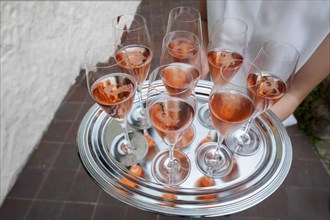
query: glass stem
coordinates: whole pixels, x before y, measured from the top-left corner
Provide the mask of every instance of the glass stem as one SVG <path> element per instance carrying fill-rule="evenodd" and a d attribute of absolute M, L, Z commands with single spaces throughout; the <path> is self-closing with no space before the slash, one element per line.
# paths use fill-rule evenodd
<path fill-rule="evenodd" d="M 248 134 L 249 130 L 250 131 L 252 124 L 252 123 L 254 119 L 254 117 L 251 117 L 248 121 L 245 126 L 244 133 L 244 134 Z"/>
<path fill-rule="evenodd" d="M 142 95 L 142 85 L 138 85 L 137 90 L 138 90 L 137 94 L 138 92 L 138 96 L 140 108 L 141 109 L 140 112 L 141 115 L 144 119 L 146 112 L 143 104 Z"/>
<path fill-rule="evenodd" d="M 219 132 L 217 132 L 218 140 L 217 145 L 215 150 L 212 154 L 212 159 L 215 163 L 215 161 L 222 163 L 221 162 L 223 163 L 223 159 L 221 155 L 222 155 L 221 152 L 222 143 L 224 139 L 224 135 L 223 137 Z M 208 165 L 207 172 L 210 177 L 211 176 L 213 172 L 214 168 L 215 169 L 213 165 L 209 166 Z"/>
<path fill-rule="evenodd" d="M 216 157 L 220 155 L 222 143 L 224 139 L 224 136 L 222 135 L 218 132 L 217 131 L 218 140 L 216 149 L 214 157 L 215 155 Z"/>
<path fill-rule="evenodd" d="M 245 122 L 244 128 L 244 132 L 238 137 L 237 138 L 239 144 L 238 144 L 236 149 L 234 150 L 237 151 L 238 151 L 240 147 L 240 145 L 249 145 L 251 141 L 251 137 L 250 133 L 249 133 L 252 126 L 252 124 L 255 119 L 260 113 L 260 111 L 255 111 L 253 115 L 250 118 L 246 124 Z"/>
<path fill-rule="evenodd" d="M 260 110 L 256 110 L 252 115 L 248 121 L 245 126 L 244 133 L 245 136 L 249 134 L 248 133 L 250 130 L 252 126 L 252 122 L 254 121 L 257 116 L 261 114 Z"/>
<path fill-rule="evenodd" d="M 128 132 L 127 125 L 127 121 L 125 117 L 123 120 L 118 120 L 118 122 L 120 125 L 122 127 L 125 139 L 125 148 L 127 151 L 127 153 L 131 153 L 136 149 L 132 149 L 134 148 L 132 147 Z"/>
<path fill-rule="evenodd" d="M 169 172 L 172 172 L 174 168 L 174 145 L 172 145 L 170 146 L 169 155 L 169 161 L 168 166 Z"/>
<path fill-rule="evenodd" d="M 169 160 L 167 166 L 167 170 L 169 174 L 169 183 L 168 183 L 170 187 L 172 184 L 174 179 L 173 175 L 175 171 L 175 165 L 174 152 L 174 148 L 175 144 L 174 144 L 170 146 L 169 153 Z"/>

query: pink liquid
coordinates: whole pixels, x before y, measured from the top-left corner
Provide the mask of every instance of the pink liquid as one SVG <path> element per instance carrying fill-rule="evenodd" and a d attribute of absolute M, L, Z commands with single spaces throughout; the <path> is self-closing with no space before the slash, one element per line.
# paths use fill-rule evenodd
<path fill-rule="evenodd" d="M 151 61 L 153 56 L 151 49 L 145 46 L 141 45 L 130 45 L 123 48 L 117 52 L 116 56 L 116 60 L 119 61 L 125 60 L 125 62 L 120 63 L 123 68 L 127 68 L 129 67 L 133 68 L 134 73 L 134 77 L 136 78 L 138 84 L 142 84 L 145 80 L 149 71 L 151 65 Z"/>
<path fill-rule="evenodd" d="M 275 104 L 285 93 L 287 89 L 287 86 L 285 82 L 284 82 L 279 78 L 277 76 L 266 73 L 261 73 L 263 74 L 250 74 L 248 77 L 248 84 L 252 86 L 255 85 L 259 85 L 256 87 L 250 87 L 255 89 L 250 92 L 252 92 L 257 95 L 257 107 L 258 111 L 263 112 L 265 111 Z"/>
<path fill-rule="evenodd" d="M 134 91 L 134 84 L 128 79 L 124 81 L 113 80 L 117 78 L 115 77 L 104 76 L 97 81 L 92 85 L 91 90 L 92 95 L 95 100 L 111 117 L 119 119 L 123 118 L 127 115 L 131 108 L 134 100 L 134 96 L 131 91 Z"/>
<path fill-rule="evenodd" d="M 243 63 L 243 59 L 242 55 L 238 54 L 238 53 L 226 50 L 221 51 L 216 49 L 211 51 L 207 54 L 210 71 L 211 80 L 214 82 L 217 80 L 220 74 L 220 70 L 222 66 L 227 66 L 231 71 L 227 70 L 227 72 L 225 72 L 225 74 L 227 78 L 231 78 L 237 71 L 239 66 Z M 234 61 L 232 60 L 237 59 L 242 60 L 240 61 Z"/>
<path fill-rule="evenodd" d="M 196 46 L 193 41 L 190 40 L 185 38 L 176 38 L 169 43 L 168 48 L 168 53 L 175 59 L 172 61 L 177 62 L 183 62 L 183 61 L 187 62 L 187 60 L 194 59 L 197 53 L 197 49 Z"/>
<path fill-rule="evenodd" d="M 176 143 L 181 136 L 183 131 L 188 128 L 188 125 L 192 122 L 194 115 L 194 108 L 186 102 L 181 99 L 175 98 L 171 98 L 169 99 L 160 101 L 153 104 L 149 109 L 149 116 L 154 128 L 160 136 L 162 138 L 169 143 Z"/>
<path fill-rule="evenodd" d="M 210 105 L 210 109 L 212 121 L 216 130 L 217 130 L 223 135 L 237 128 L 245 122 L 252 114 L 254 110 L 254 106 L 252 100 L 248 97 L 240 93 L 233 91 L 228 91 L 226 92 L 217 92 L 212 94 L 209 101 Z"/>

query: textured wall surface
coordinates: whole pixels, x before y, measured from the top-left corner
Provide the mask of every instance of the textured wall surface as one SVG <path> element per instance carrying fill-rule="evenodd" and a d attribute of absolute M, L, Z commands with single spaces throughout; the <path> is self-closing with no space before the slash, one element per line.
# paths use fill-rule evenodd
<path fill-rule="evenodd" d="M 1 1 L 1 155 L 0 171 L 1 175 L 1 204 L 33 150 L 38 144 L 40 139 L 50 123 L 61 102 L 83 65 L 83 55 L 87 47 L 98 40 L 110 40 L 112 33 L 111 21 L 114 16 L 125 13 L 134 13 L 141 1 L 78 2 L 50 1 L 44 2 L 40 1 L 14 2 Z"/>

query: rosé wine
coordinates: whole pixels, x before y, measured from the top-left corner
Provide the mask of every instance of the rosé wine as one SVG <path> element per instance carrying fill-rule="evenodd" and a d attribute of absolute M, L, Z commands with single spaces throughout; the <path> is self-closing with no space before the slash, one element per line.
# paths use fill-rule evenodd
<path fill-rule="evenodd" d="M 131 109 L 134 99 L 134 94 L 132 94 L 134 90 L 134 83 L 128 79 L 121 81 L 118 80 L 116 76 L 107 76 L 107 75 L 95 81 L 91 88 L 91 92 L 92 96 L 95 100 L 110 116 L 114 118 L 121 119 L 125 117 Z"/>
<path fill-rule="evenodd" d="M 259 85 L 255 87 L 250 87 L 254 89 L 250 91 L 257 95 L 257 104 L 256 104 L 258 111 L 262 112 L 268 109 L 276 103 L 285 93 L 287 89 L 287 87 L 286 83 L 281 80 L 281 79 L 274 75 L 266 73 L 259 74 L 251 73 L 248 77 L 248 84 L 251 85 Z"/>
<path fill-rule="evenodd" d="M 196 57 L 197 51 L 196 44 L 195 46 L 194 42 L 186 38 L 182 38 L 177 38 L 171 41 L 168 45 L 168 53 L 174 58 L 174 62 L 181 62 L 193 59 Z"/>
<path fill-rule="evenodd" d="M 228 66 L 231 71 L 228 71 L 224 73 L 229 78 L 235 74 L 242 63 L 243 59 L 242 55 L 238 54 L 238 53 L 226 50 L 220 50 L 214 49 L 216 50 L 209 51 L 207 55 L 210 71 L 210 76 L 212 81 L 215 82 L 219 76 L 221 67 L 224 66 Z M 239 61 L 232 61 L 234 60 L 241 60 Z M 237 70 L 235 71 L 232 70 Z"/>
<path fill-rule="evenodd" d="M 124 68 L 132 68 L 134 73 L 134 77 L 136 78 L 138 84 L 142 84 L 145 80 L 147 78 L 147 74 L 149 71 L 151 64 L 152 57 L 153 55 L 151 49 L 145 46 L 141 45 L 130 45 L 120 49 L 116 54 L 116 60 L 121 63 L 119 64 Z M 120 61 L 125 60 L 124 63 Z"/>
<path fill-rule="evenodd" d="M 243 124 L 252 114 L 254 111 L 254 106 L 252 100 L 247 96 L 235 91 L 227 91 L 223 92 L 216 92 L 211 95 L 209 101 L 211 116 L 215 129 L 219 131 L 223 135 L 224 135 Z"/>
<path fill-rule="evenodd" d="M 154 128 L 160 136 L 164 140 L 169 143 L 176 143 L 179 139 L 183 132 L 188 126 L 192 121 L 194 117 L 194 108 L 189 104 L 183 100 L 175 97 L 170 98 L 165 100 L 161 100 L 153 104 L 149 109 L 149 116 Z"/>

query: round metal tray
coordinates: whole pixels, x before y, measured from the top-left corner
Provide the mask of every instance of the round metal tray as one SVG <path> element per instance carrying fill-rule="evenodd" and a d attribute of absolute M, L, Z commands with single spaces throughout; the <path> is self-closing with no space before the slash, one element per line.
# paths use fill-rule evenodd
<path fill-rule="evenodd" d="M 118 123 L 106 114 L 96 103 L 86 114 L 82 121 L 77 135 L 78 153 L 82 163 L 89 174 L 107 193 L 119 200 L 140 209 L 161 214 L 180 216 L 201 217 L 222 216 L 242 211 L 259 203 L 272 194 L 283 182 L 289 171 L 292 159 L 292 149 L 290 140 L 284 127 L 274 114 L 269 111 L 256 118 L 252 128 L 260 134 L 262 146 L 257 153 L 251 156 L 244 156 L 234 155 L 235 164 L 232 172 L 226 177 L 219 179 L 215 179 L 215 185 L 206 187 L 198 187 L 198 182 L 203 176 L 195 165 L 195 150 L 202 139 L 208 134 L 209 130 L 202 126 L 195 117 L 193 124 L 196 132 L 194 140 L 189 146 L 180 149 L 189 156 L 191 163 L 191 172 L 186 181 L 177 187 L 168 187 L 157 183 L 151 173 L 151 165 L 153 157 L 156 153 L 167 148 L 152 128 L 147 131 L 154 138 L 157 148 L 152 148 L 145 159 L 138 164 L 145 170 L 143 177 L 136 176 L 129 171 L 129 167 L 122 166 L 116 162 L 111 152 L 112 146 L 116 141 L 115 137 L 120 134 L 122 130 Z M 199 106 L 207 102 L 212 85 L 210 81 L 200 80 L 196 88 L 196 93 Z M 146 98 L 147 82 L 143 86 L 143 97 Z M 134 131 L 133 127 L 129 127 L 130 131 Z M 134 105 L 138 104 L 137 97 Z"/>

